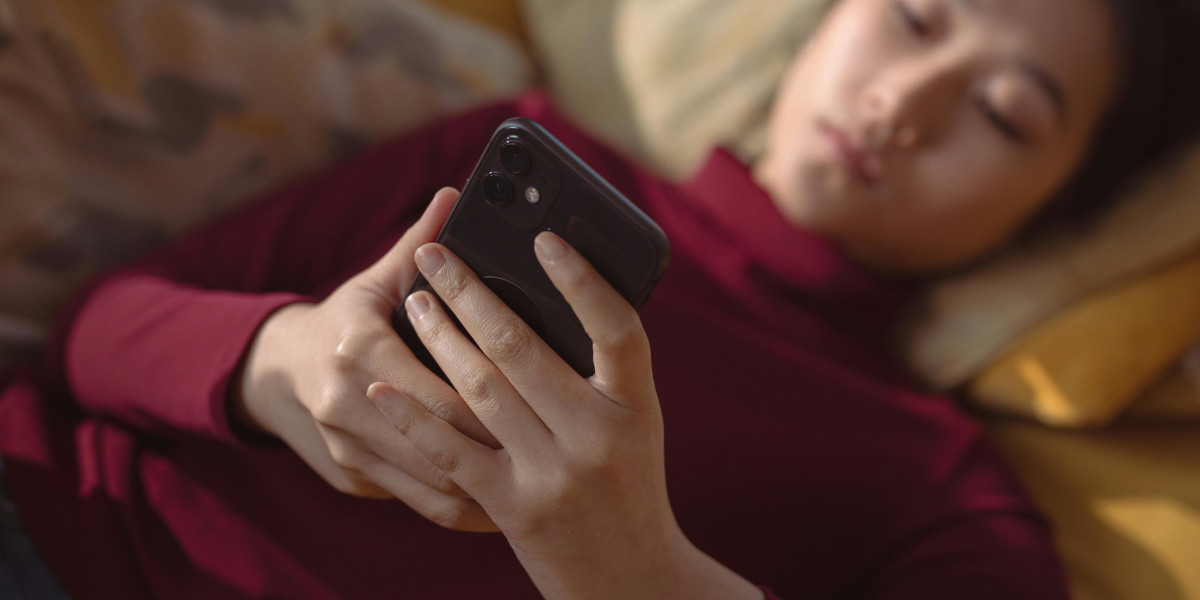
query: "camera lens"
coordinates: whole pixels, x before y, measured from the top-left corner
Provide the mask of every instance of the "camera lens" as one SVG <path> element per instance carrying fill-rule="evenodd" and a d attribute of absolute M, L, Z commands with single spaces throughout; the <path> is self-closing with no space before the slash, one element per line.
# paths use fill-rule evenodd
<path fill-rule="evenodd" d="M 528 151 L 519 143 L 510 141 L 503 145 L 500 152 L 500 161 L 505 170 L 514 175 L 521 175 L 527 172 L 531 166 L 531 157 Z"/>
<path fill-rule="evenodd" d="M 506 206 L 511 202 L 513 195 L 513 190 L 511 185 L 507 179 L 502 174 L 493 172 L 486 175 L 483 181 L 484 194 L 488 202 L 498 206 Z"/>

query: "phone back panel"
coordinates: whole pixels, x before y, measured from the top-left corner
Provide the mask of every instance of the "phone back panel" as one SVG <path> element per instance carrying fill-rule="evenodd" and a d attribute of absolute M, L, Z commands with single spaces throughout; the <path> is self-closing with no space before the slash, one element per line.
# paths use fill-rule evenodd
<path fill-rule="evenodd" d="M 534 121 L 518 118 L 503 122 L 493 136 L 436 240 L 454 252 L 570 365 L 584 377 L 594 374 L 591 341 L 564 299 L 545 274 L 534 253 L 534 239 L 541 231 L 553 231 L 577 249 L 621 295 L 636 308 L 641 308 L 669 262 L 669 248 L 665 235 L 655 223 Z M 422 346 L 400 306 L 393 317 L 393 326 L 411 349 L 433 371 L 445 377 Z M 510 169 L 512 156 L 501 157 L 515 147 L 528 152 L 528 167 L 523 171 Z M 493 200 L 504 190 L 501 179 L 509 185 L 512 200 L 502 206 Z M 431 289 L 423 277 L 418 276 L 409 293 Z"/>

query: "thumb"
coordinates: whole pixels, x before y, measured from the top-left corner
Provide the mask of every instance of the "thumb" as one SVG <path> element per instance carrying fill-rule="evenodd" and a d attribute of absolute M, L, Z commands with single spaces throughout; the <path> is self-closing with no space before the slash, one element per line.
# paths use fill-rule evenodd
<path fill-rule="evenodd" d="M 411 226 L 394 246 L 374 264 L 361 274 L 367 284 L 385 295 L 392 304 L 399 305 L 403 300 L 402 295 L 416 276 L 417 272 L 413 257 L 416 249 L 427 243 L 433 242 L 449 215 L 459 195 L 458 191 L 453 188 L 447 187 L 438 191 L 418 221 Z"/>

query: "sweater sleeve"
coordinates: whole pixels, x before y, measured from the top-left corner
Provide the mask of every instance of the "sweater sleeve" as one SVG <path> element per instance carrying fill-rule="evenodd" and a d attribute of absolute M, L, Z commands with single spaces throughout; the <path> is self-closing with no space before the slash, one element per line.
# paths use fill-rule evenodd
<path fill-rule="evenodd" d="M 76 301 L 64 324 L 57 362 L 80 407 L 88 414 L 103 416 L 136 428 L 162 434 L 183 432 L 233 442 L 225 407 L 228 386 L 260 324 L 274 311 L 288 303 L 315 299 L 375 260 L 416 220 L 439 187 L 461 185 L 494 128 L 517 108 L 511 102 L 479 108 L 384 143 L 322 173 L 299 180 L 253 205 L 191 234 L 92 285 Z"/>
<path fill-rule="evenodd" d="M 1030 500 L 997 454 L 978 438 L 967 449 L 941 488 L 908 511 L 910 518 L 897 521 L 899 535 L 888 538 L 895 540 L 870 571 L 862 597 L 877 600 L 912 600 L 934 598 L 967 597 L 980 600 L 1028 599 L 1033 600 L 1065 600 L 1070 597 L 1065 571 L 1056 550 L 1052 528 Z"/>
<path fill-rule="evenodd" d="M 1035 600 L 1066 600 L 1069 596 L 1061 566 L 1047 531 L 1031 526 L 1030 518 L 1015 516 L 980 518 L 946 525 L 944 530 L 929 533 L 918 547 L 911 548 L 886 567 L 875 584 L 875 589 L 864 597 L 880 600 L 912 600 L 934 598 L 967 597 L 984 600 L 1020 598 Z"/>

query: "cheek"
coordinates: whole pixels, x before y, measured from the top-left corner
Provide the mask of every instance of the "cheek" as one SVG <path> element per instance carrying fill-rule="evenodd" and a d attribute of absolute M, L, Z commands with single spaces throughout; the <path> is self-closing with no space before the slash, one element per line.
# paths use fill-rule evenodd
<path fill-rule="evenodd" d="M 887 231 L 880 236 L 890 239 L 886 244 L 898 251 L 908 247 L 917 252 L 938 255 L 951 262 L 972 257 L 1000 244 L 1048 201 L 1055 187 L 1052 181 L 1057 179 L 1046 165 L 1038 165 L 1017 157 L 1004 147 L 977 145 L 965 148 L 953 146 L 912 159 L 906 177 L 900 178 L 888 204 L 888 214 L 876 222 Z"/>

